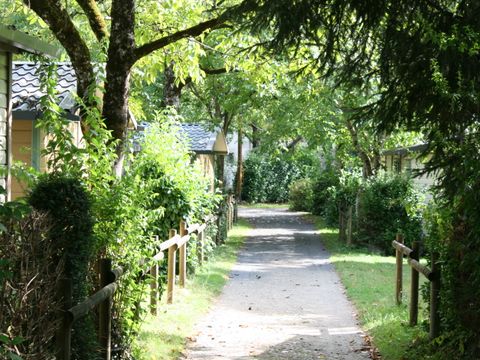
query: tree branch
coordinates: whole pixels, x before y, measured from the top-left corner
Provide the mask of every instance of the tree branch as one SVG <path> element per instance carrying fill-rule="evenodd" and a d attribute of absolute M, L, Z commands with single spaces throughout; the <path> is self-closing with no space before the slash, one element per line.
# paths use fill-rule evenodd
<path fill-rule="evenodd" d="M 225 68 L 221 68 L 213 69 L 205 68 L 201 66 L 200 65 L 200 69 L 208 75 L 215 75 L 227 73 L 227 69 Z"/>
<path fill-rule="evenodd" d="M 98 40 L 101 41 L 108 37 L 108 32 L 106 23 L 104 18 L 102 14 L 99 9 L 95 0 L 76 0 L 76 1 L 82 9 L 87 17 L 90 24 L 90 26 Z"/>
<path fill-rule="evenodd" d="M 23 0 L 24 4 L 33 10 L 48 26 L 65 49 L 71 60 L 77 76 L 77 92 L 79 96 L 84 97 L 90 84 L 95 80 L 93 68 L 91 61 L 89 48 L 74 25 L 67 11 L 61 4 L 60 0 Z"/>
<path fill-rule="evenodd" d="M 139 47 L 135 51 L 135 56 L 137 61 L 153 52 L 162 48 L 170 44 L 185 38 L 197 36 L 208 30 L 213 29 L 224 23 L 227 20 L 221 16 L 216 18 L 208 20 L 191 27 L 166 36 L 161 38 L 145 44 Z"/>

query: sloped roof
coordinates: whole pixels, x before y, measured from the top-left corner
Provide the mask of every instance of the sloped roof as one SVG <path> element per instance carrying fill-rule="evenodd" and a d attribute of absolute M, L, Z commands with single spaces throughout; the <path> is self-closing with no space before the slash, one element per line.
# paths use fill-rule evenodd
<path fill-rule="evenodd" d="M 218 133 L 210 131 L 201 125 L 197 124 L 181 124 L 181 129 L 189 139 L 189 143 L 192 151 L 197 152 L 211 152 L 213 149 L 217 134 Z"/>
<path fill-rule="evenodd" d="M 40 87 L 39 71 L 40 65 L 32 62 L 13 62 L 12 85 L 12 111 L 35 111 L 39 110 L 39 100 L 45 94 L 41 92 Z M 76 78 L 74 70 L 70 63 L 57 63 L 57 84 L 56 88 L 58 92 L 58 103 L 61 108 L 69 112 L 74 111 L 75 103 L 72 93 L 76 93 Z"/>
<path fill-rule="evenodd" d="M 215 131 L 210 131 L 204 126 L 200 124 L 183 123 L 181 126 L 181 131 L 187 136 L 191 150 L 199 154 L 206 154 L 210 153 L 227 154 L 228 150 L 225 137 L 222 131 L 219 128 Z"/>
<path fill-rule="evenodd" d="M 403 147 L 392 149 L 388 149 L 383 151 L 382 154 L 385 155 L 406 155 L 410 153 L 420 153 L 427 149 L 428 145 L 429 144 L 423 143 L 419 144 L 418 144 L 408 147 Z"/>

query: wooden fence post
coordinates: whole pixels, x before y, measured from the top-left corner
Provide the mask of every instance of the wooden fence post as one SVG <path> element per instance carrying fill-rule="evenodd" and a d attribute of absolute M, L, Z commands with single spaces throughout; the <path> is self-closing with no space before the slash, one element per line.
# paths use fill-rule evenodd
<path fill-rule="evenodd" d="M 234 221 L 234 204 L 233 195 L 230 195 L 230 229 L 234 228 L 233 227 Z"/>
<path fill-rule="evenodd" d="M 168 254 L 167 277 L 167 303 L 172 305 L 173 301 L 173 294 L 175 285 L 176 265 L 176 245 L 173 245 L 168 248 Z M 169 239 L 173 238 L 176 234 L 176 229 L 170 229 L 169 234 Z"/>
<path fill-rule="evenodd" d="M 150 297 L 150 310 L 151 314 L 156 316 L 157 315 L 158 295 L 158 264 L 156 263 L 151 267 L 150 272 L 151 280 L 150 286 L 151 290 Z"/>
<path fill-rule="evenodd" d="M 402 303 L 402 292 L 403 260 L 403 253 L 397 249 L 396 252 L 396 304 L 399 305 Z M 404 240 L 402 235 L 398 233 L 396 236 L 396 241 L 402 244 Z"/>
<path fill-rule="evenodd" d="M 64 278 L 59 280 L 57 287 L 57 298 L 60 303 L 60 308 L 58 312 L 59 324 L 56 333 L 56 358 L 59 360 L 70 360 L 71 354 L 71 335 L 72 321 L 70 317 L 67 313 L 67 310 L 71 308 L 72 304 L 72 284 L 71 279 Z"/>
<path fill-rule="evenodd" d="M 438 263 L 438 255 L 433 250 L 431 258 L 431 264 L 433 276 L 430 286 L 430 329 L 429 336 L 431 340 L 439 336 L 440 332 L 439 298 L 439 295 L 441 283 L 441 269 Z"/>
<path fill-rule="evenodd" d="M 102 359 L 109 360 L 111 359 L 111 309 L 112 301 L 111 297 L 107 297 L 99 306 L 99 339 L 101 355 Z M 112 263 L 111 259 L 100 259 L 100 287 L 102 288 L 108 285 L 113 282 L 112 275 Z"/>
<path fill-rule="evenodd" d="M 187 242 L 186 242 L 181 246 L 179 248 L 179 284 L 182 288 L 183 287 L 185 286 L 186 278 L 186 252 Z M 186 225 L 185 223 L 182 219 L 180 222 L 180 236 L 184 236 L 188 234 L 188 232 L 186 229 Z"/>
<path fill-rule="evenodd" d="M 419 272 L 413 267 L 411 267 L 411 288 L 410 311 L 410 318 L 409 325 L 413 327 L 413 326 L 417 325 L 418 317 L 418 312 L 419 290 Z M 419 261 L 419 249 L 420 247 L 418 241 L 413 241 L 412 248 L 413 252 L 410 254 L 410 258 Z"/>
<path fill-rule="evenodd" d="M 353 211 L 353 206 L 349 206 L 348 210 L 347 229 L 347 245 L 352 245 L 352 229 Z"/>
<path fill-rule="evenodd" d="M 233 219 L 235 223 L 238 219 L 238 206 L 237 202 L 234 197 L 234 214 Z"/>
<path fill-rule="evenodd" d="M 342 241 L 346 241 L 346 234 L 345 219 L 345 215 L 342 209 L 340 207 L 339 210 L 339 240 Z"/>
<path fill-rule="evenodd" d="M 199 265 L 202 266 L 204 261 L 204 232 L 206 230 L 204 230 L 200 232 L 199 232 L 197 237 L 199 249 L 198 253 L 198 257 Z"/>

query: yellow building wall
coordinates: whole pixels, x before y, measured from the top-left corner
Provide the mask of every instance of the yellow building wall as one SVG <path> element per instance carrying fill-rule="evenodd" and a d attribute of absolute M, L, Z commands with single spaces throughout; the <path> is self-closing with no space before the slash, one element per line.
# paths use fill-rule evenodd
<path fill-rule="evenodd" d="M 14 163 L 20 161 L 26 166 L 32 166 L 43 172 L 48 171 L 47 166 L 47 158 L 40 156 L 41 152 L 45 147 L 48 142 L 48 136 L 39 131 L 34 131 L 34 120 L 15 119 L 12 123 L 12 158 Z M 16 178 L 12 176 L 11 195 L 13 200 L 25 196 L 27 190 L 27 186 Z M 79 121 L 70 121 L 67 130 L 72 134 L 76 146 L 81 147 L 83 138 Z"/>
<path fill-rule="evenodd" d="M 215 180 L 214 159 L 214 155 L 208 154 L 198 154 L 195 161 L 199 164 L 201 168 L 204 175 L 205 176 L 210 180 L 210 188 L 212 192 L 215 190 Z"/>
<path fill-rule="evenodd" d="M 13 162 L 21 161 L 27 166 L 32 166 L 32 150 L 31 152 L 33 135 L 33 121 L 29 120 L 16 120 L 12 122 L 12 156 Z M 18 180 L 14 175 L 11 182 L 11 198 L 14 200 L 25 195 L 26 189 L 26 185 Z"/>

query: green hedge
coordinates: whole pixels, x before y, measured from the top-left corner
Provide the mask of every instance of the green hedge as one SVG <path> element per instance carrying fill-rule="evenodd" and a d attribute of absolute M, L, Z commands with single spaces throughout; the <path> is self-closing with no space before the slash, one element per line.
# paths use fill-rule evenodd
<path fill-rule="evenodd" d="M 286 203 L 289 199 L 289 187 L 294 181 L 309 175 L 316 166 L 316 161 L 314 157 L 306 153 L 292 154 L 287 152 L 274 155 L 252 151 L 245 161 L 244 166 L 244 180 L 242 190 L 242 200 L 252 203 L 266 202 L 267 203 Z"/>
<path fill-rule="evenodd" d="M 392 175 L 382 174 L 370 179 L 363 186 L 359 198 L 358 230 L 357 235 L 358 241 L 372 245 L 380 249 L 386 253 L 393 253 L 393 249 L 391 243 L 395 238 L 397 232 L 401 232 L 405 237 L 406 244 L 410 246 L 411 242 L 422 239 L 422 223 L 421 212 L 422 204 L 418 192 L 414 189 L 412 181 L 405 177 L 397 175 Z"/>

